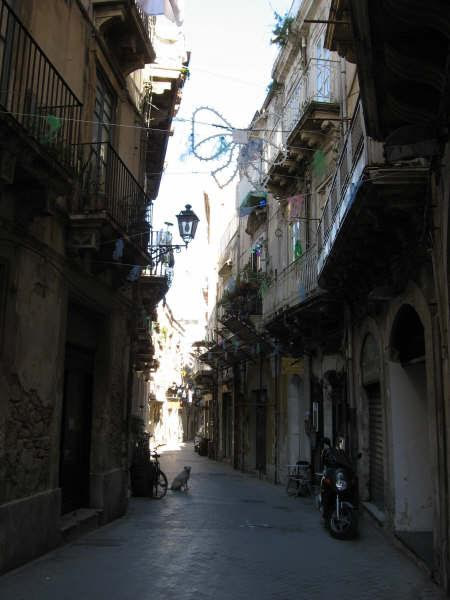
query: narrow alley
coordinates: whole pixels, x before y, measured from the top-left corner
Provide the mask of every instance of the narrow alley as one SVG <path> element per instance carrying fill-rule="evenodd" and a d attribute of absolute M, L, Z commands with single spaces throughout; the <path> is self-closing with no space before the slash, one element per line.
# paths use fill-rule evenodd
<path fill-rule="evenodd" d="M 148 600 L 213 600 L 250 598 L 284 600 L 347 599 L 432 600 L 443 597 L 421 571 L 401 552 L 390 545 L 370 523 L 363 521 L 358 541 L 345 542 L 333 540 L 322 528 L 312 500 L 287 497 L 282 486 L 275 486 L 235 471 L 230 467 L 196 455 L 189 443 L 179 449 L 162 454 L 161 463 L 170 480 L 186 463 L 192 466 L 191 488 L 187 493 L 169 492 L 160 502 L 143 498 L 133 499 L 127 516 L 0 578 L 0 599 L 5 600 Z"/>

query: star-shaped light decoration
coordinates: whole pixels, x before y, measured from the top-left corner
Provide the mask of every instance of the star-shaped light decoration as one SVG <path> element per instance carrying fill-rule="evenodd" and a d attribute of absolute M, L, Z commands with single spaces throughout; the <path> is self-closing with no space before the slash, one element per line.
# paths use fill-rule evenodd
<path fill-rule="evenodd" d="M 214 161 L 217 166 L 211 170 L 211 174 L 219 188 L 224 188 L 233 180 L 238 173 L 246 177 L 256 190 L 264 190 L 269 166 L 282 162 L 285 157 L 285 150 L 262 135 L 258 130 L 234 128 L 218 111 L 211 107 L 201 106 L 194 110 L 192 117 L 192 128 L 190 138 L 190 153 L 202 161 Z M 221 132 L 201 136 L 198 130 L 202 127 L 213 128 Z"/>

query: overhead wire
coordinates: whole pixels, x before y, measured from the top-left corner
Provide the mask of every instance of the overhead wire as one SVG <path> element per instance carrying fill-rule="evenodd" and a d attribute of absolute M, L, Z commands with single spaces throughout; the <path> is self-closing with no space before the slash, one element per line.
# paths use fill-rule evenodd
<path fill-rule="evenodd" d="M 107 122 L 85 119 L 65 117 L 57 117 L 60 121 L 77 123 L 81 124 L 106 125 L 113 127 L 140 130 L 170 133 L 172 129 L 165 129 L 145 126 L 120 123 Z M 234 127 L 217 123 L 196 121 L 196 125 L 204 125 L 222 129 L 229 130 L 231 135 L 233 131 L 239 131 L 253 133 L 291 133 L 291 130 L 267 129 L 259 129 Z M 35 113 L 25 113 L 13 111 L 0 110 L 0 114 L 5 114 L 17 117 L 37 118 L 45 120 L 51 115 L 43 115 Z M 185 117 L 174 117 L 172 121 L 192 123 L 192 119 Z M 308 132 L 323 135 L 327 135 L 322 132 L 312 130 L 308 130 Z M 328 120 L 343 120 L 341 119 L 325 119 Z"/>

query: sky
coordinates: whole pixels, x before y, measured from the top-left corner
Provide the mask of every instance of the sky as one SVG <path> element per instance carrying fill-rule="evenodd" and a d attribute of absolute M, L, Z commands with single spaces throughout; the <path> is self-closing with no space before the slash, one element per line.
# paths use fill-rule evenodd
<path fill-rule="evenodd" d="M 279 48 L 269 43 L 275 22 L 274 11 L 284 15 L 289 9 L 293 0 L 185 0 L 185 21 L 183 27 L 186 37 L 187 49 L 191 51 L 190 76 L 185 85 L 180 109 L 173 125 L 175 132 L 169 143 L 165 169 L 154 211 L 154 227 L 159 228 L 166 220 L 174 223 L 174 243 L 179 243 L 175 215 L 189 202 L 200 219 L 196 238 L 186 251 L 176 254 L 175 277 L 167 299 L 177 319 L 197 319 L 208 261 L 213 257 L 207 255 L 203 192 L 208 193 L 213 210 L 221 216 L 222 231 L 231 217 L 235 203 L 235 191 L 236 179 L 221 192 L 209 174 L 212 165 L 187 154 L 191 124 L 182 120 L 190 119 L 194 110 L 202 106 L 212 107 L 224 117 L 233 127 L 244 128 L 248 126 L 254 114 L 262 106 L 271 78 L 271 69 Z M 199 139 L 218 130 L 204 127 L 198 129 Z M 220 237 L 222 232 L 215 229 L 211 235 Z M 217 117 L 211 116 L 213 122 L 221 123 Z M 202 121 L 208 115 L 202 113 Z"/>

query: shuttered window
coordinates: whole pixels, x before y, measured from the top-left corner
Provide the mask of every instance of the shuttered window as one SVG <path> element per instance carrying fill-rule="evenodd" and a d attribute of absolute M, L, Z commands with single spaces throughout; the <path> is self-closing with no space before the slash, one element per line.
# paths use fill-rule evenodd
<path fill-rule="evenodd" d="M 369 500 L 382 511 L 384 510 L 384 448 L 385 444 L 384 427 L 384 414 L 380 383 L 380 355 L 378 345 L 374 337 L 370 333 L 365 340 L 362 352 L 361 363 L 363 385 L 366 392 L 369 427 Z"/>
<path fill-rule="evenodd" d="M 369 459 L 369 483 L 370 501 L 377 506 L 380 510 L 384 510 L 384 427 L 383 410 L 379 382 L 366 387 L 369 411 L 369 446 L 370 450 Z"/>

